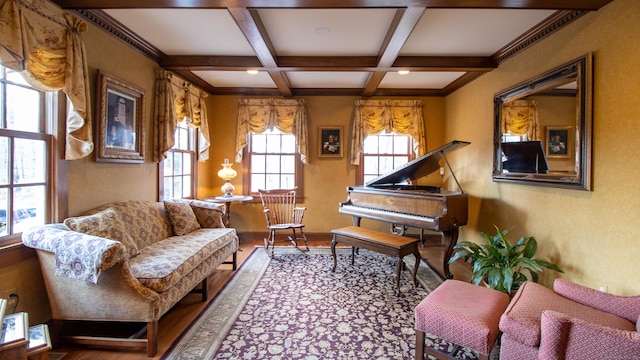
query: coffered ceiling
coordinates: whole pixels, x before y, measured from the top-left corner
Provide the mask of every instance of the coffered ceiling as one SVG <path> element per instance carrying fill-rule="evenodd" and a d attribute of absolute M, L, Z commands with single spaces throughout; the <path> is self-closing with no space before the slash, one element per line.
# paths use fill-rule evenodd
<path fill-rule="evenodd" d="M 135 1 L 125 0 L 53 0 L 61 7 L 73 10 L 156 61 L 164 68 L 175 72 L 214 94 L 279 95 L 287 97 L 302 95 L 408 96 L 413 95 L 446 95 L 484 73 L 495 69 L 500 63 L 590 11 L 595 11 L 614 0 L 402 0 L 155 0 Z M 408 74 L 400 75 L 399 70 L 407 70 Z M 256 74 L 249 74 L 246 70 L 257 70 Z"/>

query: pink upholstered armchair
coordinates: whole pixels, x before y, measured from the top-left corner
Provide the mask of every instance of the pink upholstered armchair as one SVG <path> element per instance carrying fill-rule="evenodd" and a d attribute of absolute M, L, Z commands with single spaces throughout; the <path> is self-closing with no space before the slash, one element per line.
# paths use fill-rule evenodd
<path fill-rule="evenodd" d="M 525 282 L 514 296 L 501 318 L 499 328 L 503 332 L 500 353 L 500 359 L 521 359 L 567 360 L 574 359 L 640 359 L 640 335 L 638 328 L 640 313 L 640 296 L 619 296 L 602 292 L 572 283 L 558 278 L 554 283 L 554 291 L 533 282 Z"/>

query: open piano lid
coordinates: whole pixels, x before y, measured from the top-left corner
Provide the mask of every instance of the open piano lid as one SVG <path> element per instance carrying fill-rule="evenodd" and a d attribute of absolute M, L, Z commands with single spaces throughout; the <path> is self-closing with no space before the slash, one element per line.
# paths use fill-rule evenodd
<path fill-rule="evenodd" d="M 431 151 L 426 154 L 395 169 L 388 174 L 380 176 L 366 183 L 366 186 L 402 184 L 411 179 L 417 179 L 428 175 L 440 169 L 440 161 L 447 153 L 469 145 L 470 142 L 455 140 Z"/>

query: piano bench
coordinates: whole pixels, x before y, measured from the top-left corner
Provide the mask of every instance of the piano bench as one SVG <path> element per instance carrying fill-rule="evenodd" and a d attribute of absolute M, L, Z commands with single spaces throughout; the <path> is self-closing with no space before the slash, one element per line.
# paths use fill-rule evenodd
<path fill-rule="evenodd" d="M 351 245 L 352 249 L 351 263 L 354 264 L 355 252 L 356 248 L 361 248 L 384 254 L 392 257 L 396 259 L 396 293 L 399 294 L 400 286 L 400 275 L 403 267 L 403 263 L 402 259 L 409 254 L 413 254 L 415 258 L 415 263 L 413 271 L 413 283 L 417 286 L 417 280 L 416 276 L 419 265 L 421 261 L 421 256 L 418 249 L 418 245 L 419 239 L 401 236 L 395 234 L 385 233 L 355 226 L 346 227 L 332 230 L 333 236 L 331 247 L 334 262 L 332 272 L 335 272 L 337 265 L 336 249 L 336 244 L 341 243 Z"/>
<path fill-rule="evenodd" d="M 446 280 L 417 305 L 415 312 L 416 351 L 415 360 L 423 360 L 425 354 L 440 359 L 444 357 L 453 358 L 462 346 L 477 352 L 479 359 L 488 359 L 492 349 L 499 335 L 499 322 L 501 316 L 511 301 L 507 294 L 482 286 L 456 280 Z M 447 346 L 443 346 L 438 341 L 437 346 L 448 353 L 443 353 L 425 344 L 425 332 L 440 339 L 457 345 L 451 349 Z"/>

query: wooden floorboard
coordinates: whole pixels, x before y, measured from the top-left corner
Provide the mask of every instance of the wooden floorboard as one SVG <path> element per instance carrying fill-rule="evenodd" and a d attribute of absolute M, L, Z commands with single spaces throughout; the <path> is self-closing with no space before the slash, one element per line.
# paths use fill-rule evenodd
<path fill-rule="evenodd" d="M 115 348 L 101 349 L 84 346 L 61 346 L 51 351 L 68 353 L 63 360 L 130 360 L 159 359 L 168 349 L 172 344 L 206 306 L 207 302 L 201 302 L 201 294 L 189 294 L 164 316 L 160 319 L 158 333 L 159 337 L 158 344 L 158 354 L 151 358 L 146 355 L 146 348 L 134 349 L 119 349 Z M 439 244 L 439 237 L 426 237 L 425 247 L 420 246 L 420 253 L 424 260 L 438 272 L 442 274 L 442 259 L 444 247 Z M 221 265 L 219 269 L 209 277 L 208 287 L 209 299 L 213 299 L 233 273 L 230 265 Z M 471 272 L 469 264 L 459 261 L 451 265 L 450 269 L 455 279 L 469 281 Z M 242 250 L 238 252 L 238 260 L 241 264 L 253 250 L 255 246 L 263 246 L 263 239 L 241 242 Z M 309 246 L 330 246 L 330 241 L 310 241 Z"/>

